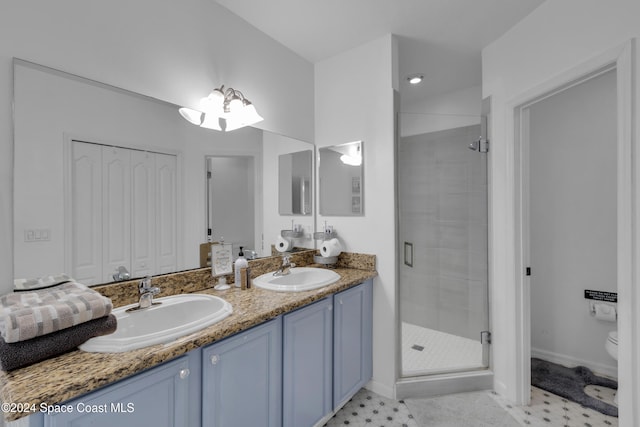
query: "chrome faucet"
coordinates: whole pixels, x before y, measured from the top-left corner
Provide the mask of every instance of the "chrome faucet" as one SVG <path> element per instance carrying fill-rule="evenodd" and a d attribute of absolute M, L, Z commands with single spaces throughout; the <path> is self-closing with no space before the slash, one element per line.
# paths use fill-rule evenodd
<path fill-rule="evenodd" d="M 144 309 L 157 304 L 162 304 L 160 303 L 153 303 L 153 296 L 160 293 L 161 289 L 157 287 L 151 287 L 151 277 L 147 276 L 138 285 L 140 296 L 139 304 L 138 309 Z"/>
<path fill-rule="evenodd" d="M 272 274 L 275 276 L 284 276 L 290 274 L 290 268 L 296 267 L 295 263 L 291 263 L 290 261 L 290 257 L 287 253 L 282 256 L 282 264 L 280 268 L 275 272 Z"/>
<path fill-rule="evenodd" d="M 116 273 L 112 275 L 114 281 L 122 281 L 129 280 L 130 278 L 130 274 L 124 266 L 119 266 L 117 269 Z"/>

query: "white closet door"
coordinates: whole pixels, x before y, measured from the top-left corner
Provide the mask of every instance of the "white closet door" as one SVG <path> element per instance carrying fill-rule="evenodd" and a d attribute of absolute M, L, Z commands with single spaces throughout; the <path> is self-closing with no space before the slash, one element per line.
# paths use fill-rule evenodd
<path fill-rule="evenodd" d="M 119 266 L 123 266 L 131 271 L 131 223 L 130 219 L 131 203 L 131 179 L 130 175 L 131 161 L 131 150 L 114 147 L 102 146 L 103 156 L 102 160 L 103 194 L 103 281 L 111 281 L 113 275 Z"/>
<path fill-rule="evenodd" d="M 157 266 L 156 273 L 163 274 L 177 271 L 177 225 L 177 160 L 175 155 L 156 154 L 156 181 L 157 185 L 156 218 L 156 240 Z"/>
<path fill-rule="evenodd" d="M 132 277 L 142 277 L 156 273 L 155 257 L 156 217 L 155 158 L 157 154 L 132 150 L 131 155 L 131 189 L 132 193 L 131 202 L 131 273 Z"/>
<path fill-rule="evenodd" d="M 72 276 L 81 283 L 94 284 L 103 282 L 102 263 L 102 155 L 102 150 L 101 146 L 73 141 L 72 146 L 71 177 L 71 238 Z"/>

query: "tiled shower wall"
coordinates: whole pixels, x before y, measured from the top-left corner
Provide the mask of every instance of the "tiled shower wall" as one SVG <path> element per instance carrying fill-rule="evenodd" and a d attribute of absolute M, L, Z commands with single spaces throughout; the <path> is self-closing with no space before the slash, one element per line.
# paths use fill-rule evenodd
<path fill-rule="evenodd" d="M 477 340 L 481 331 L 486 329 L 487 293 L 487 176 L 486 155 L 468 149 L 469 143 L 480 138 L 480 124 L 400 138 L 398 157 L 400 238 L 399 242 L 401 321 Z M 403 264 L 404 242 L 413 243 L 413 268 Z"/>

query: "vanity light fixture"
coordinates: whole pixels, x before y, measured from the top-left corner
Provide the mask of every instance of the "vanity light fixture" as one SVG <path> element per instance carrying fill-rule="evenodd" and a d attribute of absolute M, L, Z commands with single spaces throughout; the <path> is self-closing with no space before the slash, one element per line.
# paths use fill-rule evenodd
<path fill-rule="evenodd" d="M 219 88 L 215 89 L 206 97 L 202 98 L 200 104 L 201 110 L 196 110 L 185 107 L 178 109 L 181 116 L 191 123 L 198 126 L 210 129 L 219 130 L 223 130 L 221 126 L 221 122 L 225 123 L 224 129 L 227 132 L 257 123 L 263 120 L 256 110 L 252 103 L 239 91 L 232 88 L 225 89 L 224 85 Z"/>
<path fill-rule="evenodd" d="M 411 84 L 414 85 L 416 85 L 422 82 L 424 78 L 424 75 L 420 74 L 415 74 L 407 77 L 407 81 Z"/>

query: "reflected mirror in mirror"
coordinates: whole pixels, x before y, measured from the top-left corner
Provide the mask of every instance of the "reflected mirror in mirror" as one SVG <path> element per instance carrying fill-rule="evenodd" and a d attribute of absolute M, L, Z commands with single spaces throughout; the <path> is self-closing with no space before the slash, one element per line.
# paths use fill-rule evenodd
<path fill-rule="evenodd" d="M 279 179 L 278 191 L 279 203 L 279 213 L 282 215 L 311 215 L 312 185 L 312 150 L 306 150 L 304 151 L 279 155 L 278 171 Z"/>
<path fill-rule="evenodd" d="M 319 208 L 321 215 L 360 216 L 364 214 L 363 167 L 363 141 L 357 141 L 339 145 L 319 148 L 319 191 L 320 195 Z"/>
<path fill-rule="evenodd" d="M 182 119 L 173 104 L 28 62 L 14 59 L 14 275 L 18 279 L 65 273 L 88 285 L 110 282 L 114 280 L 181 271 L 200 267 L 200 245 L 208 241 L 207 194 L 204 165 L 207 158 L 218 157 L 253 162 L 253 176 L 244 181 L 244 189 L 235 191 L 234 199 L 247 201 L 245 209 L 252 209 L 254 220 L 248 219 L 254 234 L 231 242 L 233 231 L 225 232 L 226 224 L 216 226 L 216 237 L 224 236 L 228 243 L 240 243 L 264 256 L 271 256 L 270 240 L 262 240 L 262 234 L 273 235 L 291 221 L 280 217 L 277 208 L 277 155 L 270 152 L 284 153 L 288 151 L 279 148 L 285 137 L 249 127 L 224 134 L 194 126 Z M 295 140 L 300 144 L 294 151 L 301 151 L 314 145 Z M 229 199 L 214 201 L 217 207 L 226 206 Z M 229 216 L 237 216 L 237 208 Z M 313 215 L 307 219 L 313 224 Z"/>

